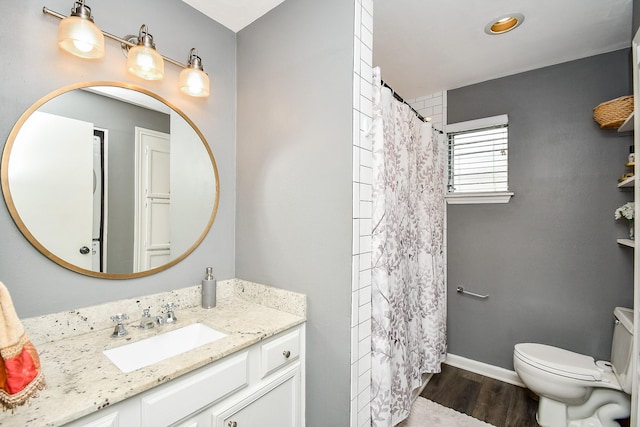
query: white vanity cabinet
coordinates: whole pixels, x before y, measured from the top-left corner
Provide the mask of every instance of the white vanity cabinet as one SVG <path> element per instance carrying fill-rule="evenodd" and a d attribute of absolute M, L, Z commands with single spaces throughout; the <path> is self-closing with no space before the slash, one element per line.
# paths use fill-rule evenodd
<path fill-rule="evenodd" d="M 167 426 L 178 427 L 245 427 L 253 426 L 304 427 L 304 364 L 305 328 L 302 324 L 226 357 L 190 373 L 68 424 L 67 427 L 117 427 L 130 426 L 153 427 Z"/>

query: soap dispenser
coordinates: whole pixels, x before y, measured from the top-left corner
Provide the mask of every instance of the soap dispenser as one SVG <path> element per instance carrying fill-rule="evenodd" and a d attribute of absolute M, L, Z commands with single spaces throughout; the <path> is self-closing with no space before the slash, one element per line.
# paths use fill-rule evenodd
<path fill-rule="evenodd" d="M 217 282 L 213 274 L 212 267 L 206 267 L 206 277 L 202 280 L 201 297 L 201 302 L 202 308 L 208 309 L 212 308 L 216 306 L 216 290 Z"/>

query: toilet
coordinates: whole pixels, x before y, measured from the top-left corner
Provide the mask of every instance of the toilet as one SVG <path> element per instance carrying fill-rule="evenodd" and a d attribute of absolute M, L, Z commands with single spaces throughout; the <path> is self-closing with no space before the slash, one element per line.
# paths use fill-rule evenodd
<path fill-rule="evenodd" d="M 515 371 L 525 385 L 539 397 L 537 416 L 538 423 L 543 427 L 620 427 L 615 420 L 628 417 L 630 413 L 630 398 L 632 383 L 633 310 L 616 306 L 614 313 L 616 320 L 614 330 L 611 355 L 611 362 L 596 361 L 591 357 L 548 345 L 535 343 L 520 343 L 515 345 L 513 358 Z"/>

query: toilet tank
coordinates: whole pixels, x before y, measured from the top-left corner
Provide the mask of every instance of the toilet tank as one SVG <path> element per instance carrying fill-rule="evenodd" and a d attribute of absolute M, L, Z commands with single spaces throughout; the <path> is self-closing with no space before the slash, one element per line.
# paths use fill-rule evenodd
<path fill-rule="evenodd" d="M 627 308 L 617 307 L 613 310 L 616 318 L 614 329 L 611 354 L 611 361 L 614 372 L 622 388 L 626 393 L 631 394 L 632 384 L 632 353 L 633 331 L 634 327 L 633 320 L 633 310 Z"/>

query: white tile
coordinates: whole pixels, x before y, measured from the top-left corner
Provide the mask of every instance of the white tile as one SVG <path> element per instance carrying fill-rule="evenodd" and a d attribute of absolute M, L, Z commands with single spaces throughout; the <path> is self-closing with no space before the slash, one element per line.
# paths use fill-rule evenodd
<path fill-rule="evenodd" d="M 361 74 L 361 62 L 362 64 L 361 55 L 361 42 L 358 38 L 354 38 L 354 72 Z"/>
<path fill-rule="evenodd" d="M 373 15 L 366 10 L 364 10 L 363 9 L 361 18 L 362 26 L 373 33 Z"/>
<path fill-rule="evenodd" d="M 351 327 L 353 328 L 358 327 L 358 334 L 361 329 L 359 326 L 361 322 L 359 316 L 360 312 L 359 301 L 359 291 L 352 291 L 352 307 L 351 314 L 352 312 Z M 359 337 L 360 340 L 360 334 Z"/>
<path fill-rule="evenodd" d="M 367 64 L 371 66 L 373 66 L 373 56 L 372 47 L 362 44 L 361 47 L 361 59 Z"/>
<path fill-rule="evenodd" d="M 350 361 L 351 359 L 351 364 L 355 363 L 361 356 L 362 340 L 359 339 L 357 326 L 351 329 L 351 355 Z"/>
<path fill-rule="evenodd" d="M 358 303 L 361 306 L 366 304 L 370 304 L 372 303 L 371 298 L 371 286 L 368 286 L 364 287 L 360 287 L 358 291 L 357 290 L 358 296 L 357 295 Z"/>
<path fill-rule="evenodd" d="M 371 336 L 367 336 L 360 340 L 358 344 L 358 355 L 359 355 L 358 359 L 366 355 L 371 353 Z M 353 359 L 352 362 L 353 364 Z"/>
<path fill-rule="evenodd" d="M 371 425 L 371 410 L 370 405 L 366 405 L 363 409 L 358 412 L 357 419 L 357 423 L 358 421 L 357 427 L 370 427 Z"/>
<path fill-rule="evenodd" d="M 364 77 L 360 77 L 359 79 L 360 89 L 360 94 L 365 98 L 371 101 L 373 96 L 373 86 L 371 82 L 371 79 L 368 79 Z"/>
<path fill-rule="evenodd" d="M 373 45 L 373 32 L 368 29 L 363 27 L 360 31 L 360 38 L 364 46 L 372 47 Z"/>
<path fill-rule="evenodd" d="M 360 190 L 361 184 L 354 182 L 353 184 L 352 182 L 353 191 L 352 189 L 352 194 L 353 208 L 352 206 L 353 214 L 353 218 L 359 218 L 360 216 L 360 202 L 361 204 L 360 197 Z"/>
<path fill-rule="evenodd" d="M 356 255 L 360 253 L 360 242 L 361 236 L 358 235 L 360 234 L 356 231 L 356 227 L 354 223 L 352 234 L 352 255 Z"/>
<path fill-rule="evenodd" d="M 367 252 L 365 253 L 361 253 L 358 257 L 358 261 L 357 261 L 359 269 L 363 272 L 367 272 L 371 273 L 372 258 L 372 254 L 371 252 Z M 364 286 L 360 286 L 361 289 Z"/>
<path fill-rule="evenodd" d="M 353 108 L 356 110 L 360 111 L 361 86 L 360 81 L 360 75 L 354 72 L 353 77 L 353 83 L 352 87 L 353 95 Z"/>
<path fill-rule="evenodd" d="M 362 183 L 369 184 L 373 184 L 372 169 L 371 167 L 360 166 L 360 171 L 359 182 Z M 371 216 L 370 212 L 369 215 L 365 216 L 366 217 L 371 217 Z"/>
<path fill-rule="evenodd" d="M 358 326 L 358 334 L 360 339 L 362 339 L 367 336 L 372 334 L 371 333 L 371 319 L 361 322 Z"/>
<path fill-rule="evenodd" d="M 370 218 L 372 215 L 372 202 L 364 201 L 359 201 L 359 213 L 358 218 Z"/>
<path fill-rule="evenodd" d="M 371 354 L 367 354 L 358 360 L 358 370 L 359 374 L 361 374 L 367 371 L 371 371 Z"/>
<path fill-rule="evenodd" d="M 368 117 L 373 117 L 373 103 L 371 99 L 366 98 L 366 97 L 361 95 L 359 110 L 360 112 Z"/>
<path fill-rule="evenodd" d="M 370 219 L 360 219 L 359 222 L 360 229 L 359 232 L 360 236 L 367 235 L 371 235 L 372 233 L 372 220 Z"/>
<path fill-rule="evenodd" d="M 360 259 L 361 255 L 357 254 L 359 255 L 354 254 L 352 257 L 352 290 L 358 290 L 361 288 L 359 284 L 360 263 Z M 356 222 L 357 220 L 353 221 Z"/>
<path fill-rule="evenodd" d="M 360 241 L 359 245 L 360 253 L 364 253 L 371 252 L 371 248 L 372 240 L 371 236 L 360 236 Z M 360 287 L 365 286 L 367 285 L 362 282 L 362 278 L 361 276 L 360 283 Z"/>
<path fill-rule="evenodd" d="M 360 76 L 371 84 L 372 84 L 373 80 L 373 70 L 371 66 L 363 61 L 359 58 L 358 59 L 359 63 L 360 61 Z"/>
<path fill-rule="evenodd" d="M 370 371 L 367 371 L 358 377 L 358 393 L 362 393 L 363 392 L 370 387 L 371 379 Z M 357 368 L 357 363 L 356 366 Z"/>
<path fill-rule="evenodd" d="M 362 0 L 362 7 L 369 13 L 373 15 L 374 11 L 373 2 L 373 0 Z"/>
<path fill-rule="evenodd" d="M 359 283 L 359 288 L 367 287 L 372 285 L 371 270 L 365 270 L 360 272 Z M 362 251 L 362 246 L 361 249 Z"/>
<path fill-rule="evenodd" d="M 351 377 L 351 388 L 350 399 L 352 400 L 357 399 L 358 394 L 363 390 L 359 390 L 360 384 L 359 378 L 363 375 L 359 373 L 358 364 L 357 362 L 351 365 L 351 371 L 350 369 Z"/>
<path fill-rule="evenodd" d="M 361 410 L 366 407 L 370 405 L 371 400 L 370 387 L 362 392 L 358 395 L 358 409 Z"/>
<path fill-rule="evenodd" d="M 362 201 L 367 201 L 371 202 L 372 200 L 372 185 L 370 184 L 359 184 L 359 199 Z"/>
<path fill-rule="evenodd" d="M 351 400 L 350 405 L 350 427 L 362 427 L 362 424 L 360 424 L 360 414 L 358 408 L 358 400 L 359 399 L 355 398 Z"/>
<path fill-rule="evenodd" d="M 353 181 L 355 182 L 359 182 L 360 180 L 360 148 L 356 146 L 354 146 L 352 152 L 352 157 Z"/>
<path fill-rule="evenodd" d="M 359 126 L 360 130 L 369 133 L 370 130 L 372 125 L 372 121 L 371 116 L 367 116 L 367 115 L 360 112 L 359 117 Z"/>
<path fill-rule="evenodd" d="M 359 146 L 364 149 L 371 151 L 372 151 L 373 142 L 372 135 L 367 132 L 361 131 L 360 132 L 360 142 Z"/>
<path fill-rule="evenodd" d="M 373 167 L 373 155 L 372 151 L 362 149 L 360 152 L 360 164 L 361 166 L 365 166 L 371 168 Z"/>

